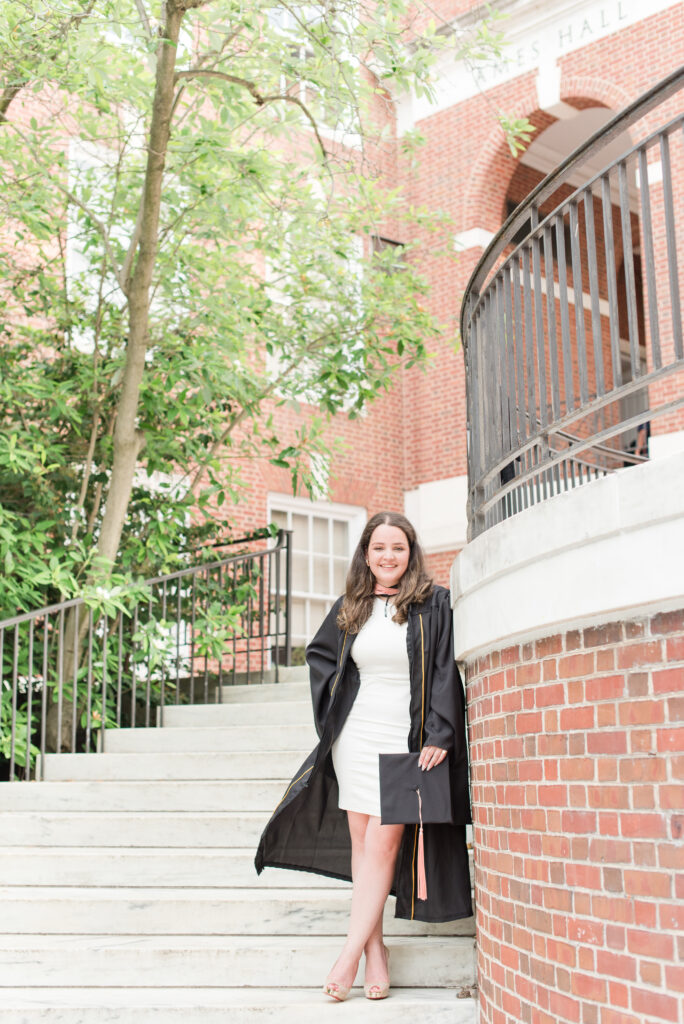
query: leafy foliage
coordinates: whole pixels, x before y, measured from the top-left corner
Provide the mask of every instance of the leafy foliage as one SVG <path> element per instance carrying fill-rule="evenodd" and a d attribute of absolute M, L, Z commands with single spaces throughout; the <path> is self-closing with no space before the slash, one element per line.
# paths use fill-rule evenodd
<path fill-rule="evenodd" d="M 105 584 L 109 588 L 173 570 L 230 532 L 230 508 L 244 495 L 252 464 L 261 458 L 291 469 L 295 488 L 310 485 L 312 458 L 330 451 L 328 420 L 337 415 L 357 416 L 389 384 L 396 368 L 420 363 L 443 330 L 421 302 L 427 286 L 416 269 L 417 238 L 443 226 L 440 217 L 415 208 L 382 184 L 382 166 L 396 154 L 387 95 L 407 88 L 429 96 L 431 62 L 451 40 L 433 23 L 414 29 L 415 4 L 386 0 L 371 13 L 355 0 L 316 4 L 252 0 L 4 0 L 0 31 L 3 66 L 0 75 L 0 217 L 4 225 L 0 248 L 0 619 Z M 500 53 L 500 39 L 483 26 L 458 44 L 460 53 Z M 231 625 L 208 612 L 205 634 L 212 650 L 224 643 Z M 403 249 L 378 252 L 372 240 L 390 226 L 404 241 Z M 286 430 L 278 413 L 283 407 L 303 414 Z"/>

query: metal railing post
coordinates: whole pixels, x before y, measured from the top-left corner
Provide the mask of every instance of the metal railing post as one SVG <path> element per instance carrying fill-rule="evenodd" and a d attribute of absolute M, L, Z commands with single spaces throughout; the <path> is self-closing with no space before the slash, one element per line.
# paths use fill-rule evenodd
<path fill-rule="evenodd" d="M 292 630 L 291 625 L 292 603 L 292 563 L 291 540 L 292 536 L 290 531 L 284 531 L 285 535 L 286 569 L 286 585 L 285 602 L 286 608 L 285 615 L 286 621 L 285 648 L 286 666 L 290 668 L 292 661 Z"/>

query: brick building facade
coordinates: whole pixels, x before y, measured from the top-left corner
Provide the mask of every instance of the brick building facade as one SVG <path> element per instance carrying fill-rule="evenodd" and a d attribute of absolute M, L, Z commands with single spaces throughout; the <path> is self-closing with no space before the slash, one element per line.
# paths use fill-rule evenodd
<path fill-rule="evenodd" d="M 360 421 L 337 416 L 333 430 L 348 446 L 329 466 L 329 478 L 315 507 L 305 499 L 292 497 L 287 474 L 265 463 L 254 470 L 248 501 L 239 512 L 242 526 L 251 528 L 273 518 L 294 527 L 298 567 L 295 571 L 295 632 L 300 643 L 338 590 L 334 577 L 327 593 L 313 584 L 314 562 L 326 552 L 313 550 L 313 517 L 348 523 L 339 527 L 351 545 L 365 517 L 384 507 L 405 511 L 416 524 L 438 582 L 448 583 L 449 566 L 466 541 L 466 407 L 463 356 L 456 339 L 461 298 L 470 274 L 486 246 L 511 211 L 546 173 L 610 117 L 679 65 L 684 54 L 684 16 L 681 5 L 660 1 L 647 12 L 635 1 L 538 4 L 521 1 L 497 5 L 508 18 L 500 23 L 510 43 L 510 60 L 499 68 L 465 69 L 447 51 L 440 60 L 435 102 L 403 96 L 394 97 L 397 134 L 416 128 L 425 138 L 417 163 L 409 168 L 400 159 L 385 161 L 390 184 L 400 184 L 411 202 L 445 212 L 451 219 L 456 260 L 446 260 L 430 250 L 436 243 L 425 235 L 420 264 L 430 283 L 429 305 L 447 327 L 453 340 L 434 344 L 429 367 L 406 372 Z M 537 129 L 526 153 L 514 159 L 496 122 L 496 111 L 528 117 Z M 652 455 L 679 450 L 684 443 L 682 415 L 674 414 L 653 423 Z M 465 28 L 484 12 L 477 4 L 442 2 L 432 6 L 445 24 L 455 17 Z M 625 133 L 606 154 L 606 161 L 618 155 L 636 140 Z M 674 176 L 680 200 L 684 192 L 684 167 L 679 156 Z M 667 109 L 658 110 L 658 124 L 678 112 L 676 96 Z M 610 368 L 610 349 L 606 319 L 605 361 Z M 675 377 L 659 387 L 677 389 L 682 383 Z M 639 125 L 639 137 L 657 124 Z M 634 214 L 634 233 L 638 250 L 638 217 Z"/>
<path fill-rule="evenodd" d="M 680 409 L 652 423 L 651 462 L 529 510 L 467 544 L 467 431 L 464 363 L 455 339 L 463 292 L 480 255 L 510 212 L 547 172 L 611 116 L 684 62 L 684 4 L 655 0 L 646 9 L 636 0 L 501 0 L 511 59 L 499 68 L 464 68 L 447 49 L 440 59 L 434 100 L 393 96 L 397 135 L 417 128 L 425 139 L 417 164 L 406 164 L 397 153 L 386 157 L 385 177 L 417 205 L 445 212 L 452 219 L 455 262 L 436 254 L 425 235 L 420 267 L 430 282 L 429 304 L 442 323 L 452 326 L 452 340 L 434 344 L 428 367 L 407 372 L 356 421 L 339 414 L 330 430 L 347 445 L 322 472 L 317 501 L 292 493 L 289 474 L 264 460 L 246 470 L 247 500 L 236 509 L 237 533 L 273 521 L 293 530 L 293 642 L 303 646 L 342 587 L 348 558 L 367 516 L 383 508 L 405 511 L 417 527 L 436 580 L 453 585 L 457 657 L 465 667 L 470 721 L 481 1024 L 643 1024 L 684 1019 L 684 969 L 681 964 L 683 847 L 684 534 L 684 420 Z M 496 122 L 496 111 L 529 118 L 537 129 L 526 153 L 514 159 Z M 609 160 L 681 110 L 676 96 L 615 145 Z M 466 0 L 434 0 L 437 17 L 468 27 L 485 9 Z M 676 204 L 684 205 L 684 155 L 681 147 L 672 155 Z M 682 379 L 672 376 L 652 385 L 658 402 L 681 393 Z M 295 427 L 295 412 L 277 409 L 274 428 L 284 439 Z M 644 330 L 644 302 L 637 302 L 639 342 Z M 611 352 L 606 324 L 604 368 L 610 367 Z M 657 459 L 676 459 L 662 474 Z M 639 224 L 635 211 L 632 232 L 638 248 Z M 664 304 L 674 300 L 664 284 Z M 619 301 L 625 285 L 618 272 Z M 674 338 L 662 336 L 664 352 Z"/>
<path fill-rule="evenodd" d="M 395 493 L 418 529 L 438 581 L 451 580 L 458 660 L 463 664 L 467 688 L 471 753 L 480 1024 L 646 1024 L 684 1019 L 681 945 L 684 788 L 682 774 L 682 633 L 684 522 L 681 483 L 684 424 L 681 409 L 653 420 L 649 462 L 526 511 L 467 543 L 465 506 L 467 493 L 465 373 L 461 351 L 443 343 L 426 370 L 407 373 L 361 424 L 340 430 L 356 447 L 331 470 L 330 497 L 348 510 L 361 502 L 371 514 Z M 631 0 L 599 3 L 503 4 L 513 60 L 499 71 L 482 71 L 479 91 L 470 73 L 444 55 L 435 102 L 395 96 L 398 131 L 418 128 L 425 139 L 417 169 L 398 175 L 412 201 L 448 212 L 454 226 L 455 265 L 430 254 L 428 239 L 421 259 L 431 284 L 430 303 L 443 322 L 457 324 L 463 291 L 480 255 L 511 211 L 547 173 L 600 126 L 683 62 L 684 6 L 662 2 L 645 9 Z M 639 360 L 648 365 L 637 181 L 630 206 L 634 261 L 628 266 L 620 248 L 619 211 L 614 198 L 611 214 L 595 207 L 602 310 L 609 300 L 603 232 L 606 219 L 614 225 L 620 359 L 628 353 L 627 275 L 634 274 Z M 524 156 L 512 157 L 492 116 L 495 109 L 530 118 L 537 130 Z M 682 110 L 677 95 L 612 144 L 598 170 Z M 672 310 L 676 296 L 663 257 L 664 211 L 655 207 L 657 278 L 663 306 Z M 681 372 L 651 386 L 651 407 L 682 396 Z M 681 145 L 671 159 L 675 204 L 684 203 L 684 156 Z M 469 3 L 441 3 L 437 12 L 466 24 L 479 10 Z M 602 313 L 603 371 L 613 370 L 608 318 Z M 657 186 L 663 168 L 653 158 L 647 176 Z M 672 351 L 676 339 L 665 331 L 663 349 Z M 582 295 L 587 333 L 591 316 Z M 590 392 L 597 369 L 589 363 Z"/>

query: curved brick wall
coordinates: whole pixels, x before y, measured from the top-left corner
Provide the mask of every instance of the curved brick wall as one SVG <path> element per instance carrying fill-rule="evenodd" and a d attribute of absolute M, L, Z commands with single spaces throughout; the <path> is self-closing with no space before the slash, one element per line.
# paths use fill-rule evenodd
<path fill-rule="evenodd" d="M 560 634 L 495 652 L 468 665 L 467 684 L 469 707 L 476 867 L 477 935 L 482 1024 L 637 1024 L 684 1021 L 684 939 L 684 610 Z"/>

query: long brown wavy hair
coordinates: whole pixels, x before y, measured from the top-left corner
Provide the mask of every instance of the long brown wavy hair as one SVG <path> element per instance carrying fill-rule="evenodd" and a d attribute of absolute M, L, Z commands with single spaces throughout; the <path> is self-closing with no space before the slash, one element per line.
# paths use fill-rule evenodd
<path fill-rule="evenodd" d="M 340 628 L 356 634 L 368 620 L 372 612 L 376 580 L 366 562 L 368 549 L 373 532 L 379 525 L 387 525 L 399 528 L 406 536 L 410 550 L 407 568 L 398 585 L 398 592 L 394 599 L 394 621 L 400 624 L 406 622 L 410 605 L 424 602 L 433 590 L 433 581 L 426 571 L 423 552 L 418 542 L 415 529 L 405 516 L 393 512 L 379 512 L 367 522 L 353 556 L 346 580 L 346 592 L 337 617 L 337 623 Z"/>

